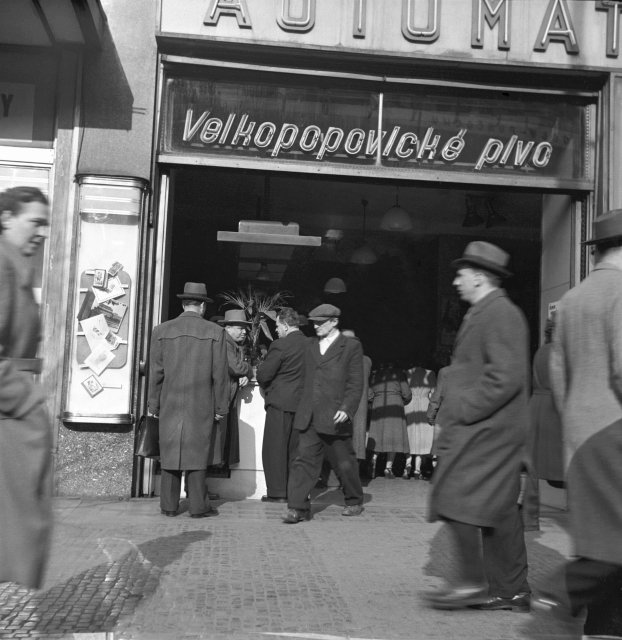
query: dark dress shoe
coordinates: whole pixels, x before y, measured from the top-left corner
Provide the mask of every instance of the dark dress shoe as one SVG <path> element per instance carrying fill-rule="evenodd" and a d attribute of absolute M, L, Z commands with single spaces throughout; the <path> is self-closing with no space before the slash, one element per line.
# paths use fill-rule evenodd
<path fill-rule="evenodd" d="M 174 517 L 178 515 L 177 511 L 161 510 L 161 514 L 170 517 Z"/>
<path fill-rule="evenodd" d="M 520 593 L 510 598 L 495 596 L 490 597 L 484 602 L 480 604 L 471 605 L 471 608 L 480 610 L 489 611 L 505 610 L 509 611 L 527 613 L 530 611 L 530 602 L 531 598 L 529 593 Z"/>
<path fill-rule="evenodd" d="M 301 510 L 293 508 L 288 509 L 288 510 L 283 518 L 283 522 L 287 524 L 295 524 L 302 521 L 307 521 L 311 519 L 311 515 L 309 510 Z"/>
<path fill-rule="evenodd" d="M 218 516 L 219 514 L 218 510 L 212 507 L 211 508 L 204 512 L 199 514 L 190 514 L 191 519 L 192 518 L 202 518 Z"/>
<path fill-rule="evenodd" d="M 489 599 L 486 587 L 460 587 L 443 590 L 437 590 L 423 594 L 425 598 L 433 608 L 448 610 L 466 608 L 483 603 Z"/>
<path fill-rule="evenodd" d="M 261 497 L 261 501 L 263 502 L 278 503 L 287 503 L 287 498 L 275 497 L 265 495 Z"/>

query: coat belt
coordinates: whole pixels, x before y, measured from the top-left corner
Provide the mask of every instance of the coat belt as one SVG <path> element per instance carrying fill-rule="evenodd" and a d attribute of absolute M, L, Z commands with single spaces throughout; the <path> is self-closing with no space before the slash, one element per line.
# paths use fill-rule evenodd
<path fill-rule="evenodd" d="M 20 371 L 29 372 L 37 374 L 41 373 L 42 367 L 42 358 L 22 358 L 0 357 L 0 361 L 8 361 L 12 363 L 14 367 Z"/>

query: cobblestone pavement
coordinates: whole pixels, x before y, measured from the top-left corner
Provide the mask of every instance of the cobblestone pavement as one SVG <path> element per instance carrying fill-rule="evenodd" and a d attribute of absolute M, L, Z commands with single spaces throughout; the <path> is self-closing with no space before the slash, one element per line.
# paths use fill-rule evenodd
<path fill-rule="evenodd" d="M 439 611 L 426 608 L 418 592 L 435 586 L 454 569 L 451 551 L 442 526 L 425 522 L 428 484 L 422 481 L 378 478 L 365 487 L 366 509 L 362 517 L 342 518 L 340 492 L 330 489 L 315 497 L 312 521 L 288 527 L 279 520 L 285 506 L 250 500 L 219 503 L 220 517 L 191 520 L 186 512 L 173 519 L 161 516 L 157 498 L 116 501 L 55 498 L 56 520 L 52 556 L 44 589 L 34 593 L 5 584 L 0 586 L 0 638 L 112 640 L 286 639 L 435 639 L 498 640 L 531 638 L 545 640 L 580 638 L 580 624 L 566 627 L 542 614 L 532 615 L 507 612 Z M 541 531 L 527 533 L 532 587 L 562 563 L 569 550 L 564 511 L 544 510 Z"/>

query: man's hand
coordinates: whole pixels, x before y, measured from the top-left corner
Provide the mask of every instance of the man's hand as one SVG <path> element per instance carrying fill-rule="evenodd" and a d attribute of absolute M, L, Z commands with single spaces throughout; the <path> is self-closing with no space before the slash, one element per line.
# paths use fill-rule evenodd
<path fill-rule="evenodd" d="M 249 379 L 247 376 L 242 376 L 238 381 L 240 389 L 241 388 L 247 385 L 249 381 Z"/>
<path fill-rule="evenodd" d="M 215 414 L 214 418 L 216 422 L 217 421 L 221 421 L 222 420 L 224 416 L 220 414 Z"/>
<path fill-rule="evenodd" d="M 338 410 L 334 416 L 333 420 L 334 420 L 335 425 L 336 424 L 342 423 L 348 420 L 349 418 L 348 414 L 344 411 L 340 410 Z"/>

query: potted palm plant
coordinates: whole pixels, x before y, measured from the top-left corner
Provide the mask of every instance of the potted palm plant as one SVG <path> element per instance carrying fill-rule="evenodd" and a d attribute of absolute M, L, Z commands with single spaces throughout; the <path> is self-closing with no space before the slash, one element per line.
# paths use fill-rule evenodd
<path fill-rule="evenodd" d="M 255 288 L 250 283 L 246 288 L 233 291 L 226 291 L 217 295 L 223 301 L 222 306 L 230 306 L 234 308 L 243 309 L 247 318 L 251 322 L 249 333 L 248 349 L 251 363 L 255 368 L 263 358 L 261 350 L 260 336 L 265 336 L 270 342 L 274 339 L 266 321 L 268 317 L 275 321 L 279 309 L 285 306 L 290 294 L 284 291 L 267 294 Z"/>

